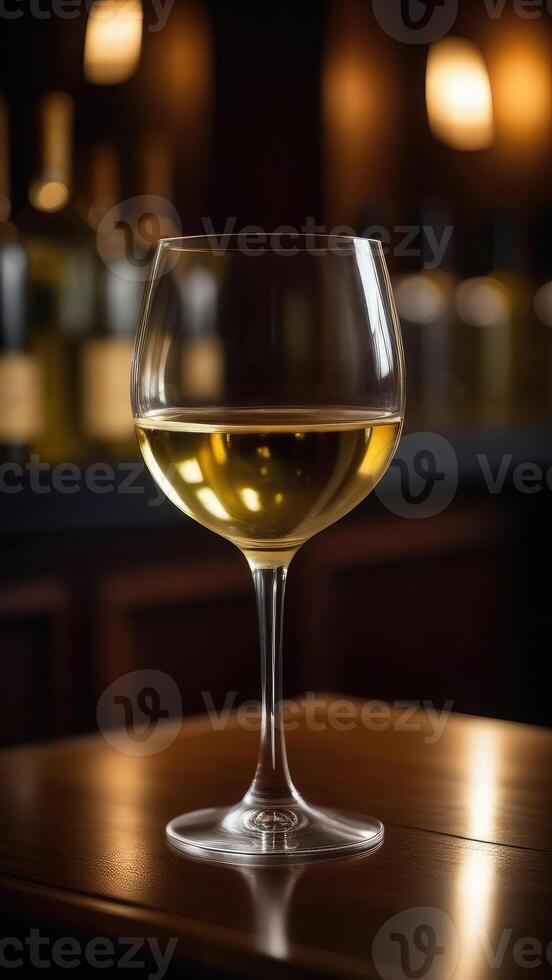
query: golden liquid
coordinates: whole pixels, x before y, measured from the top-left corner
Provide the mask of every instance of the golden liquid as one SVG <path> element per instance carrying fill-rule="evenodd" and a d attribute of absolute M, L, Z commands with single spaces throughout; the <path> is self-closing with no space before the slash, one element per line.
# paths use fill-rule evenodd
<path fill-rule="evenodd" d="M 349 411 L 310 409 L 226 410 L 208 411 L 201 410 L 150 415 L 135 421 L 140 448 L 149 470 L 170 500 L 191 517 L 238 545 L 245 553 L 293 550 L 317 532 L 340 518 L 359 503 L 375 486 L 393 458 L 403 422 L 397 416 Z"/>

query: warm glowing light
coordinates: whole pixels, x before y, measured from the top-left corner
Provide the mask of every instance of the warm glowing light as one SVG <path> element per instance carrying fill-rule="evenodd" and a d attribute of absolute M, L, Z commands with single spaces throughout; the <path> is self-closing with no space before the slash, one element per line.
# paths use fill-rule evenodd
<path fill-rule="evenodd" d="M 162 16 L 170 16 L 167 29 L 152 31 L 148 39 L 148 50 L 152 53 L 144 68 L 148 72 L 147 85 L 153 90 L 152 97 L 157 96 L 159 108 L 167 112 L 168 118 L 177 119 L 187 137 L 194 143 L 194 153 L 201 152 L 204 134 L 209 124 L 214 76 L 213 69 L 213 42 L 211 21 L 203 3 L 177 2 L 172 7 L 168 4 Z"/>
<path fill-rule="evenodd" d="M 485 973 L 483 959 L 485 949 L 481 939 L 489 939 L 494 925 L 494 895 L 496 875 L 496 856 L 493 849 L 486 842 L 494 840 L 496 818 L 497 792 L 500 759 L 498 752 L 499 744 L 495 732 L 482 722 L 472 733 L 467 748 L 467 763 L 468 783 L 466 835 L 477 840 L 467 846 L 457 878 L 454 922 L 458 931 L 460 956 L 458 976 L 478 976 Z"/>
<path fill-rule="evenodd" d="M 90 12 L 86 32 L 84 58 L 84 71 L 87 81 L 97 84 L 110 85 L 126 81 L 135 71 L 139 61 L 142 39 L 142 26 L 143 16 L 141 0 L 96 0 Z"/>
<path fill-rule="evenodd" d="M 438 321 L 447 311 L 447 297 L 443 290 L 427 275 L 421 274 L 406 275 L 397 280 L 395 286 L 395 298 L 399 316 L 414 323 L 427 324 Z"/>
<path fill-rule="evenodd" d="M 552 114 L 552 67 L 548 41 L 534 26 L 525 24 L 521 35 L 518 26 L 502 39 L 497 39 L 495 51 L 491 53 L 490 64 L 498 132 L 500 137 L 508 141 L 513 151 L 522 151 L 535 144 L 540 145 L 550 134 Z"/>
<path fill-rule="evenodd" d="M 63 182 L 47 180 L 44 181 L 40 180 L 31 184 L 29 191 L 29 198 L 33 207 L 38 210 L 49 213 L 57 211 L 65 207 L 69 199 L 69 189 Z"/>
<path fill-rule="evenodd" d="M 193 484 L 202 483 L 204 480 L 203 473 L 196 459 L 188 459 L 177 464 L 178 470 L 184 480 L 188 484 Z"/>
<path fill-rule="evenodd" d="M 40 107 L 40 120 L 42 157 L 40 171 L 29 187 L 29 199 L 33 207 L 43 212 L 54 212 L 66 206 L 71 194 L 71 179 L 72 129 L 74 110 L 74 100 L 65 92 L 53 92 L 43 97 Z"/>
<path fill-rule="evenodd" d="M 487 840 L 493 836 L 495 820 L 497 772 L 498 765 L 496 737 L 491 729 L 482 726 L 474 731 L 470 746 L 469 759 L 469 796 L 468 800 L 469 816 L 469 823 L 468 832 L 470 837 Z"/>
<path fill-rule="evenodd" d="M 92 201 L 88 210 L 87 217 L 89 223 L 96 231 L 105 216 L 114 206 L 119 197 L 119 166 L 117 153 L 114 147 L 106 144 L 100 144 L 95 146 L 92 153 L 91 166 L 92 188 Z M 121 245 L 117 244 L 114 248 L 119 249 Z"/>
<path fill-rule="evenodd" d="M 364 476 L 373 479 L 373 473 L 381 470 L 381 466 L 385 465 L 385 461 L 391 458 L 390 447 L 389 431 L 387 426 L 375 426 L 367 438 L 367 450 L 363 460 L 359 468 L 359 473 Z"/>
<path fill-rule="evenodd" d="M 214 433 L 211 437 L 211 449 L 216 462 L 220 465 L 224 465 L 227 460 L 227 452 L 223 436 L 219 433 Z"/>
<path fill-rule="evenodd" d="M 240 495 L 247 509 L 253 512 L 257 512 L 260 511 L 261 507 L 260 497 L 258 492 L 251 488 L 244 488 L 240 491 Z"/>
<path fill-rule="evenodd" d="M 214 517 L 223 520 L 229 520 L 230 516 L 218 499 L 212 489 L 207 487 L 203 487 L 196 491 L 198 498 L 205 509 Z"/>
<path fill-rule="evenodd" d="M 535 311 L 540 320 L 547 326 L 552 327 L 552 282 L 548 282 L 539 289 L 534 300 L 534 305 Z"/>
<path fill-rule="evenodd" d="M 372 4 L 362 0 L 330 0 L 324 5 L 327 12 L 324 48 L 320 74 L 321 116 L 324 165 L 324 189 L 327 196 L 327 219 L 331 224 L 355 223 L 361 210 L 367 206 L 373 206 L 389 188 L 389 178 L 396 158 L 395 139 L 399 118 L 398 87 L 388 82 L 396 73 L 395 55 L 387 45 L 381 43 L 379 32 L 374 30 Z M 308 320 L 297 333 L 296 343 L 301 344 L 301 332 L 308 345 Z M 373 152 L 375 138 L 377 142 L 377 152 Z"/>
<path fill-rule="evenodd" d="M 472 326 L 481 327 L 495 327 L 504 326 L 508 321 L 510 310 L 510 301 L 508 293 L 500 282 L 490 277 L 475 277 L 464 281 L 458 287 L 456 294 L 456 309 L 461 319 Z"/>
<path fill-rule="evenodd" d="M 109 809 L 113 822 L 104 822 L 93 844 L 93 860 L 99 860 L 102 853 L 117 854 L 117 859 L 128 884 L 130 898 L 136 902 L 140 900 L 140 876 L 135 873 L 143 857 L 139 836 L 139 823 L 137 815 L 145 804 L 147 789 L 142 766 L 142 758 L 132 758 L 126 753 L 109 748 L 95 755 L 87 752 L 81 762 L 91 786 L 95 787 L 98 795 L 102 792 L 109 793 Z M 174 723 L 165 721 L 148 732 L 148 747 L 156 742 L 156 750 L 160 751 L 175 738 L 170 733 Z M 119 791 L 122 797 L 117 797 Z"/>
<path fill-rule="evenodd" d="M 496 857 L 486 845 L 473 845 L 473 850 L 468 851 L 464 858 L 457 881 L 455 925 L 458 931 L 460 956 L 458 976 L 478 976 L 483 974 L 484 955 L 485 947 L 481 940 L 489 939 L 494 924 L 493 917 L 493 908 L 496 872 Z"/>
<path fill-rule="evenodd" d="M 220 398 L 223 385 L 224 363 L 224 349 L 221 339 L 214 333 L 202 328 L 198 334 L 190 338 L 183 347 L 182 354 L 182 387 L 189 399 L 204 400 Z"/>
<path fill-rule="evenodd" d="M 492 94 L 487 68 L 481 52 L 473 42 L 458 37 L 445 37 L 431 46 L 428 57 L 426 76 L 426 99 L 429 124 L 435 136 L 455 149 L 466 150 L 478 150 L 486 148 L 492 144 L 494 132 Z"/>

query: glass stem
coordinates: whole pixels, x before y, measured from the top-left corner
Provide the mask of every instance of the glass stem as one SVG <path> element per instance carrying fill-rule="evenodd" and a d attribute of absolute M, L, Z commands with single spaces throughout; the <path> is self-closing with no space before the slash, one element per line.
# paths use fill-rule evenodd
<path fill-rule="evenodd" d="M 252 568 L 256 595 L 259 623 L 261 654 L 262 706 L 260 744 L 256 773 L 244 802 L 257 806 L 289 805 L 299 799 L 290 777 L 287 761 L 284 732 L 281 716 L 282 686 L 282 638 L 283 610 L 287 565 L 273 567 Z"/>

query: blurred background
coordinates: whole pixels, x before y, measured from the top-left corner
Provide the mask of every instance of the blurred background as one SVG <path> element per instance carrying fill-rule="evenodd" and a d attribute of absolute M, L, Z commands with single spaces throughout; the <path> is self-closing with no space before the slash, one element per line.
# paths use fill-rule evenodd
<path fill-rule="evenodd" d="M 408 376 L 407 421 L 402 447 L 376 495 L 304 547 L 291 567 L 286 618 L 285 688 L 289 697 L 305 690 L 341 691 L 371 699 L 452 702 L 455 710 L 546 724 L 550 717 L 541 672 L 550 632 L 548 584 L 552 474 L 552 241 L 552 22 L 545 6 L 473 2 L 432 4 L 349 0 L 234 2 L 216 0 L 35 1 L 30 10 L 14 0 L 0 10 L 0 640 L 1 740 L 8 744 L 93 729 L 98 698 L 109 682 L 136 668 L 163 669 L 178 681 L 186 713 L 205 709 L 204 691 L 220 706 L 231 691 L 237 702 L 259 695 L 257 630 L 250 572 L 237 551 L 188 519 L 160 496 L 140 461 L 130 417 L 128 378 L 132 340 L 153 245 L 160 236 L 288 227 L 329 232 L 346 228 L 384 242 L 403 328 Z M 191 366 L 200 392 L 216 377 L 216 349 L 200 336 Z"/>

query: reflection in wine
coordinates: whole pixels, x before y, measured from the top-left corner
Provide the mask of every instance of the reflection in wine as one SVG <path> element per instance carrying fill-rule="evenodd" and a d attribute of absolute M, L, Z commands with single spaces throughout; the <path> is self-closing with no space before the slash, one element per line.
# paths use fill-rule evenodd
<path fill-rule="evenodd" d="M 258 550 L 294 550 L 318 531 L 339 519 L 368 494 L 381 477 L 392 459 L 401 430 L 401 418 L 390 414 L 347 410 L 296 409 L 226 410 L 218 412 L 154 414 L 135 420 L 139 442 L 148 467 L 167 496 L 182 510 L 217 533 L 227 537 L 253 558 Z"/>

